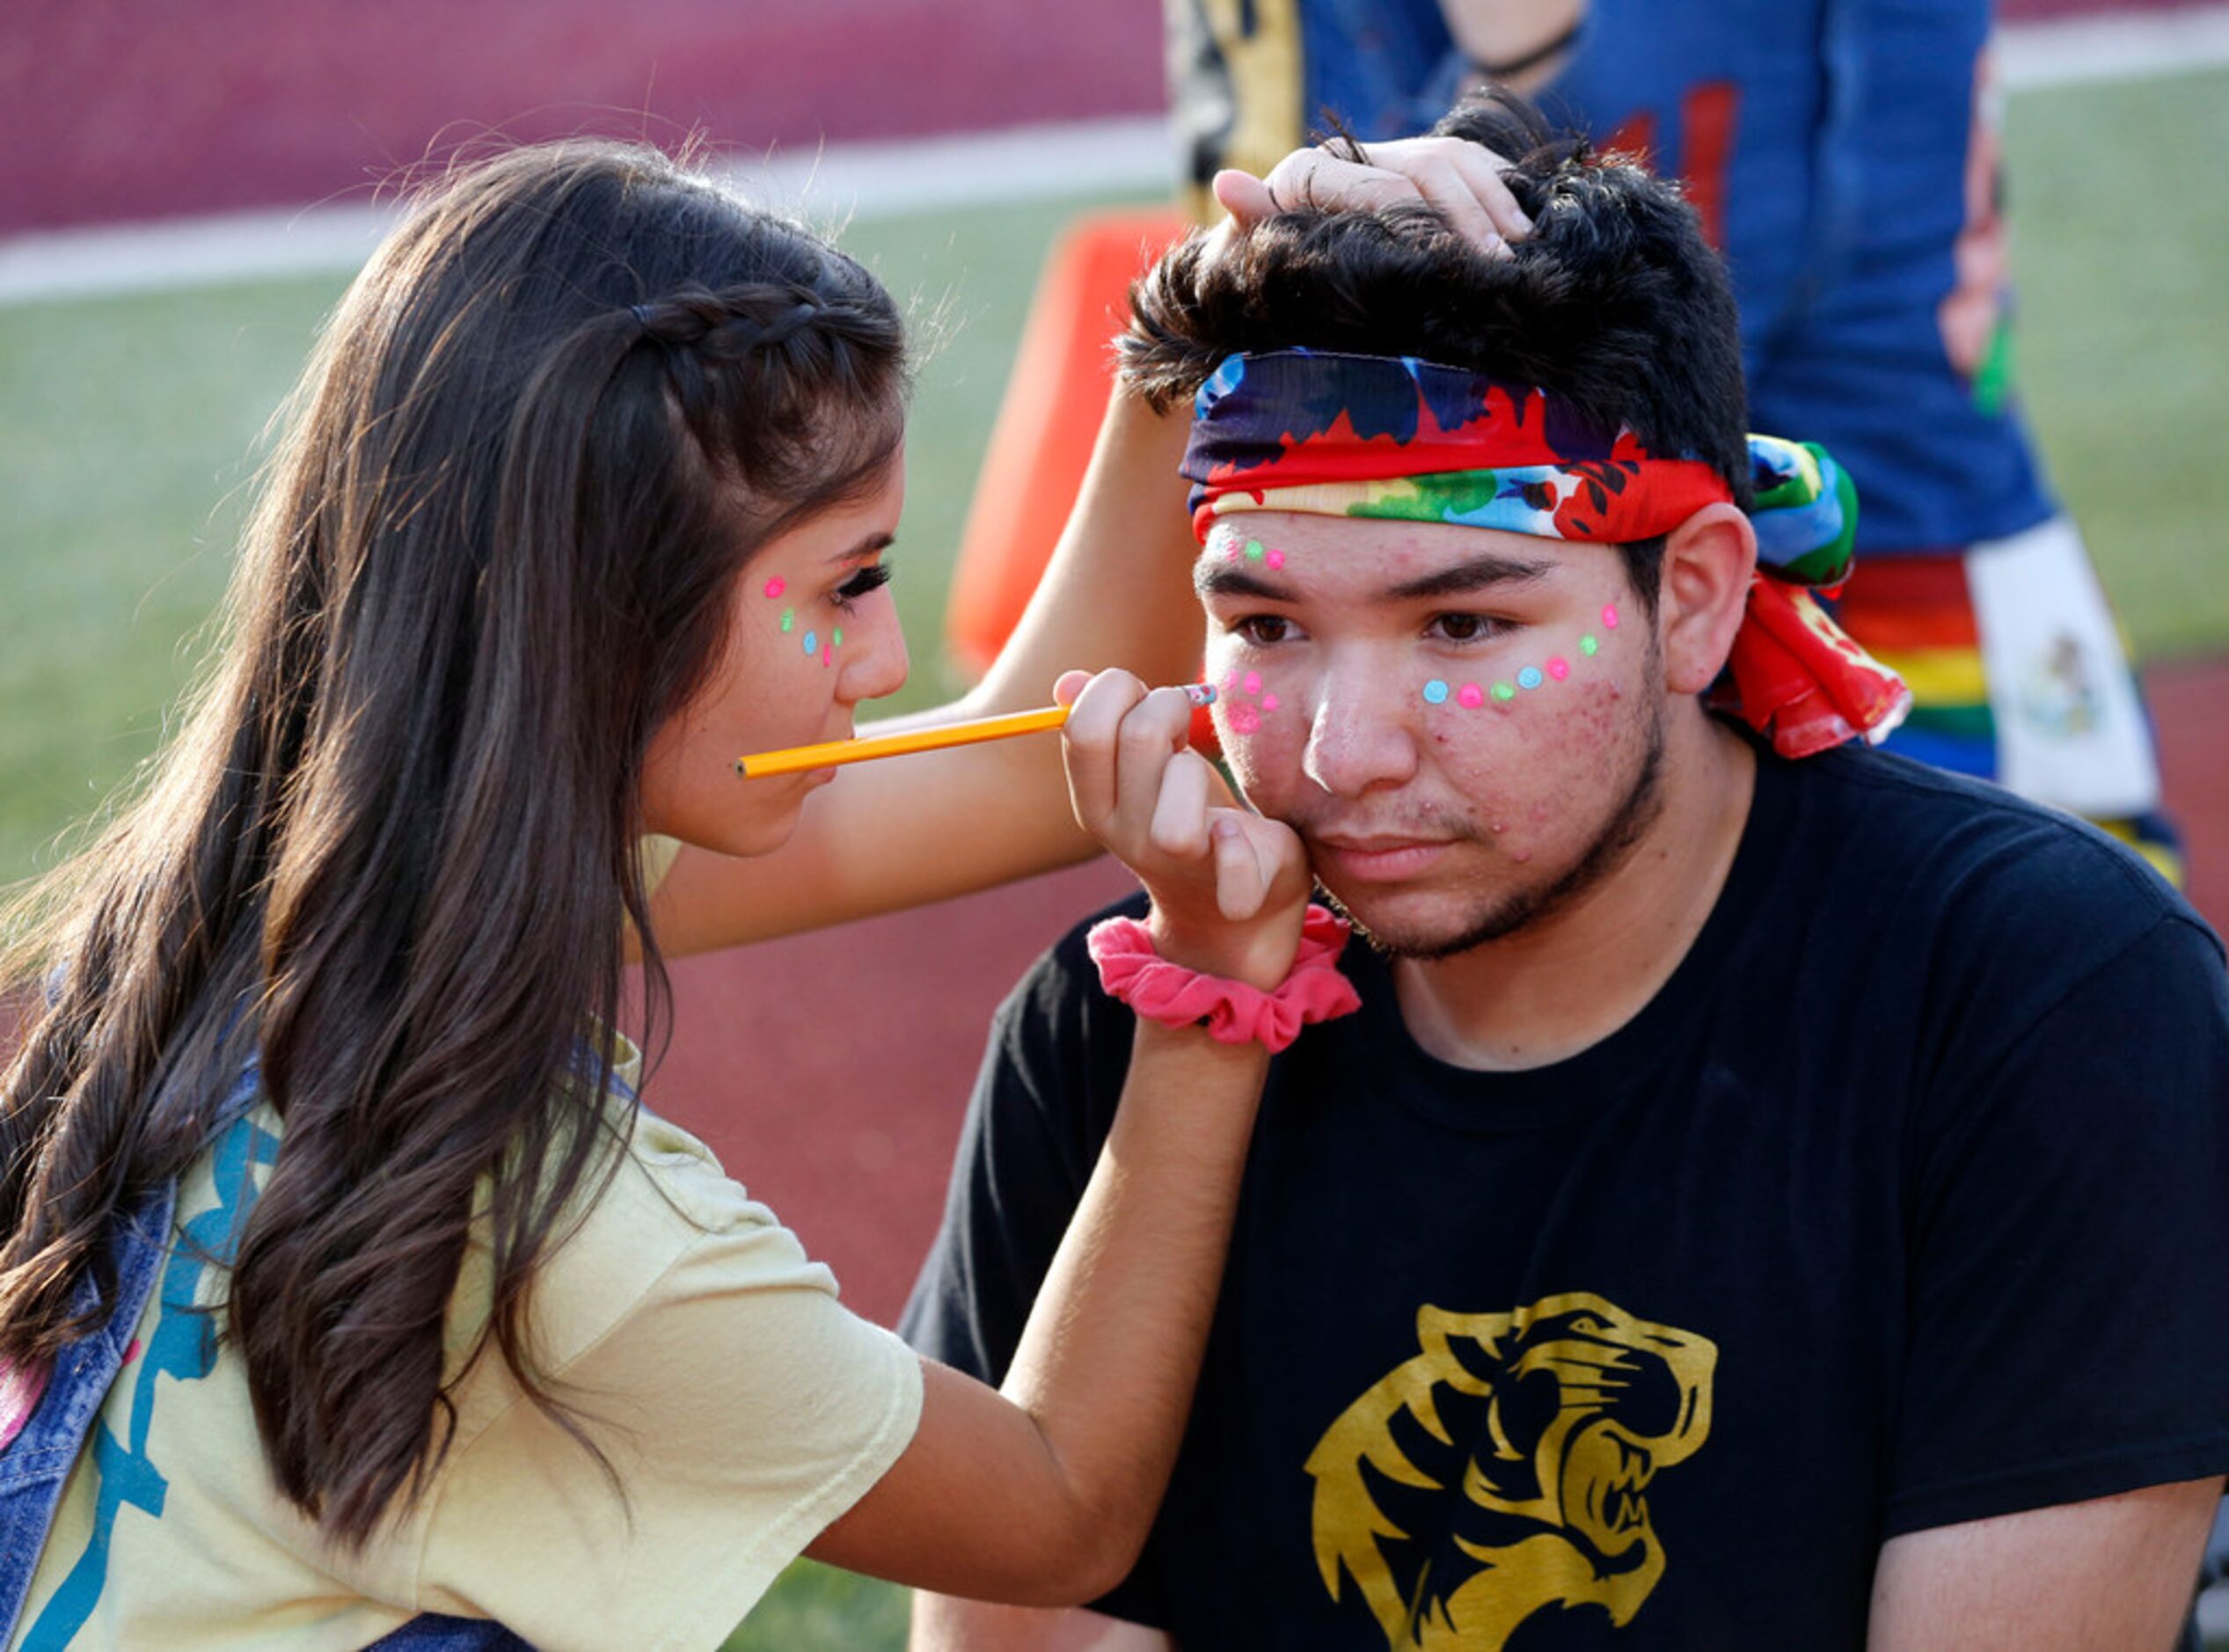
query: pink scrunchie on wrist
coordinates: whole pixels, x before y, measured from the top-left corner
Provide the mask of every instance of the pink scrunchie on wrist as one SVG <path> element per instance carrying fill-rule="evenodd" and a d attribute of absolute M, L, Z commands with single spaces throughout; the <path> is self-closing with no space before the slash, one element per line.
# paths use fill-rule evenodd
<path fill-rule="evenodd" d="M 1140 1015 L 1174 1027 L 1204 1022 L 1212 1038 L 1229 1044 L 1260 1042 L 1274 1055 L 1290 1046 L 1305 1025 L 1340 1017 L 1360 1007 L 1355 986 L 1334 967 L 1349 933 L 1349 925 L 1319 904 L 1311 903 L 1305 917 L 1303 932 L 1290 973 L 1274 991 L 1264 991 L 1241 982 L 1201 974 L 1160 958 L 1146 924 L 1121 916 L 1104 919 L 1087 932 L 1087 947 L 1106 991 Z"/>

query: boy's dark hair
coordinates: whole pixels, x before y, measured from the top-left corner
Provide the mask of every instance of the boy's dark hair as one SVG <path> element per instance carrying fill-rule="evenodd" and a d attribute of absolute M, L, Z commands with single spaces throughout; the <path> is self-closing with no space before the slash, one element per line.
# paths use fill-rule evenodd
<path fill-rule="evenodd" d="M 1503 177 L 1535 228 L 1506 258 L 1490 257 L 1446 224 L 1435 209 L 1416 201 L 1372 211 L 1285 211 L 1243 232 L 1224 259 L 1205 262 L 1199 236 L 1173 250 L 1131 288 L 1132 321 L 1118 344 L 1123 376 L 1158 406 L 1194 392 L 1226 355 L 1297 347 L 1414 356 L 1551 391 L 1601 427 L 1629 427 L 1652 450 L 1704 460 L 1721 473 L 1745 509 L 1752 497 L 1736 311 L 1723 267 L 1676 183 L 1656 178 L 1626 158 L 1554 134 L 1538 111 L 1517 95 L 1497 90 L 1459 106 L 1433 129 L 1514 158 Z"/>

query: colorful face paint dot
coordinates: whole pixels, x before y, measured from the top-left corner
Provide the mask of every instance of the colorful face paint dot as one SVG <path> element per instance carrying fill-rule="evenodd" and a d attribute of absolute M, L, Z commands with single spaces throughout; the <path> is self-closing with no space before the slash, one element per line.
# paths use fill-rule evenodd
<path fill-rule="evenodd" d="M 1225 712 L 1225 720 L 1230 732 L 1239 735 L 1252 735 L 1259 730 L 1261 720 L 1261 710 L 1254 705 L 1244 701 L 1232 701 L 1228 704 Z"/>
<path fill-rule="evenodd" d="M 816 654 L 818 650 L 818 639 L 816 632 L 808 629 L 804 635 L 802 645 L 805 654 L 809 656 Z"/>
<path fill-rule="evenodd" d="M 1601 618 L 1604 627 L 1608 630 L 1615 630 L 1620 622 L 1615 605 L 1606 605 L 1602 611 Z"/>
<path fill-rule="evenodd" d="M 794 621 L 794 609 L 786 609 L 781 617 L 779 626 L 781 632 L 786 634 L 793 631 Z"/>
<path fill-rule="evenodd" d="M 1516 680 L 1519 687 L 1527 690 L 1538 689 L 1545 680 L 1542 673 L 1538 668 L 1528 666 L 1519 671 Z"/>
<path fill-rule="evenodd" d="M 1552 679 L 1560 682 L 1566 680 L 1569 675 L 1570 666 L 1568 661 L 1560 656 L 1550 659 L 1546 668 L 1548 675 Z"/>
<path fill-rule="evenodd" d="M 1578 647 L 1582 655 L 1591 657 L 1598 652 L 1599 645 L 1597 640 L 1592 634 L 1587 634 L 1581 637 Z"/>
<path fill-rule="evenodd" d="M 1449 696 L 1449 686 L 1443 680 L 1433 679 L 1424 684 L 1422 691 L 1424 699 L 1430 704 L 1438 705 L 1444 703 Z"/>
<path fill-rule="evenodd" d="M 1244 553 L 1248 560 L 1261 561 L 1264 559 L 1266 554 L 1265 548 L 1259 540 L 1249 540 L 1245 544 Z"/>
<path fill-rule="evenodd" d="M 1249 671 L 1244 676 L 1243 685 L 1246 692 L 1258 695 L 1261 691 L 1262 684 L 1261 679 L 1258 672 Z"/>
<path fill-rule="evenodd" d="M 1266 552 L 1266 566 L 1272 570 L 1280 570 L 1284 566 L 1285 559 L 1284 553 L 1281 550 L 1272 549 Z"/>
<path fill-rule="evenodd" d="M 841 645 L 844 640 L 844 633 L 840 628 L 837 628 L 832 632 L 829 646 L 831 649 Z"/>
<path fill-rule="evenodd" d="M 1498 702 L 1506 703 L 1514 699 L 1516 691 L 1511 684 L 1505 682 L 1494 684 L 1490 691 L 1493 698 Z"/>
<path fill-rule="evenodd" d="M 1480 685 L 1474 683 L 1466 683 L 1459 688 L 1457 693 L 1458 702 L 1465 708 L 1477 709 L 1484 704 L 1485 695 Z"/>
<path fill-rule="evenodd" d="M 1280 703 L 1277 696 L 1273 692 L 1264 693 L 1261 698 L 1261 709 L 1265 712 L 1274 712 L 1277 710 Z"/>
<path fill-rule="evenodd" d="M 769 599 L 778 599 L 786 591 L 786 581 L 778 576 L 769 580 L 764 588 L 765 596 Z"/>

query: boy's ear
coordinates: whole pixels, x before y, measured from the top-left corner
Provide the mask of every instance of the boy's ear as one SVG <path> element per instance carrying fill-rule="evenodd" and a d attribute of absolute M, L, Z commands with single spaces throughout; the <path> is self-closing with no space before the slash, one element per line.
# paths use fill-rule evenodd
<path fill-rule="evenodd" d="M 1748 515 L 1731 503 L 1714 503 L 1693 514 L 1667 537 L 1661 573 L 1658 624 L 1668 690 L 1677 693 L 1699 693 L 1709 687 L 1721 671 L 1743 616 L 1756 562 L 1756 537 Z"/>

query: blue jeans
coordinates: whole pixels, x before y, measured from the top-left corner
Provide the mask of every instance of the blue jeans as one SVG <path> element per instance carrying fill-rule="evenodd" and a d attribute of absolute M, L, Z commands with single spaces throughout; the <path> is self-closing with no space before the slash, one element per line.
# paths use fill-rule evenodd
<path fill-rule="evenodd" d="M 0 1455 L 0 1647 L 13 1635 L 69 1473 L 121 1369 L 145 1306 L 168 1255 L 178 1188 L 173 1182 L 145 1195 L 135 1207 L 113 1218 L 106 1239 L 116 1265 L 116 1296 L 99 1327 L 62 1350 L 31 1416 Z M 422 1613 L 372 1644 L 377 1648 L 430 1652 L 532 1652 L 530 1644 L 499 1624 L 483 1620 Z M 245 1111 L 259 1092 L 252 1074 L 236 1087 L 217 1120 L 218 1129 Z M 99 1306 L 99 1290 L 90 1274 L 80 1279 L 71 1305 L 81 1312 Z M 25 1652 L 45 1652 L 26 1640 Z"/>

